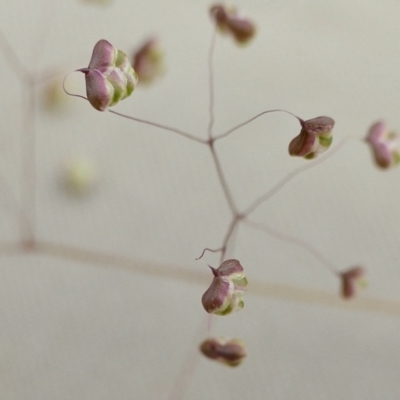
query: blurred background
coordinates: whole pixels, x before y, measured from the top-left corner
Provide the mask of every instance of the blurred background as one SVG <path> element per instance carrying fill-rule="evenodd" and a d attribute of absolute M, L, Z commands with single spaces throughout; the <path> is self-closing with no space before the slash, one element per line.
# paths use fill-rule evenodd
<path fill-rule="evenodd" d="M 336 119 L 333 147 L 347 137 L 346 145 L 325 162 L 297 176 L 253 214 L 253 219 L 316 247 L 339 271 L 360 264 L 368 270 L 368 287 L 349 303 L 339 298 L 340 280 L 305 249 L 241 225 L 228 255 L 240 260 L 250 283 L 243 312 L 213 319 L 211 336 L 239 337 L 246 342 L 249 356 L 240 367 L 232 369 L 203 358 L 196 348 L 208 335 L 208 319 L 199 300 L 213 278 L 205 264 L 195 260 L 205 247 L 220 248 L 231 218 L 207 147 L 174 134 L 95 110 L 85 101 L 65 96 L 60 90 L 63 77 L 69 72 L 88 65 L 94 44 L 103 37 L 130 56 L 147 37 L 157 36 L 164 53 L 165 73 L 148 86 L 138 86 L 130 98 L 115 106 L 116 111 L 182 129 L 200 138 L 207 138 L 208 112 L 208 53 L 213 29 L 208 13 L 211 2 L 198 0 L 27 1 L 17 0 L 3 4 L 0 19 L 1 122 L 0 141 L 0 385 L 2 400 L 89 399 L 336 399 L 395 399 L 400 397 L 399 367 L 400 289 L 399 243 L 400 221 L 398 210 L 400 169 L 378 171 L 363 138 L 372 123 L 382 118 L 395 130 L 399 128 L 399 2 L 293 1 L 237 0 L 234 5 L 257 23 L 257 35 L 249 46 L 238 48 L 230 37 L 218 37 L 214 53 L 215 105 L 215 133 L 222 132 L 262 111 L 282 107 L 307 120 L 324 114 Z M 238 208 L 244 209 L 286 175 L 310 161 L 288 157 L 287 144 L 299 131 L 298 121 L 285 114 L 269 114 L 258 119 L 215 145 Z M 67 89 L 85 95 L 84 75 L 75 72 L 66 79 Z M 218 267 L 218 256 L 208 253 L 205 262 Z M 37 248 L 29 242 L 35 236 Z"/>

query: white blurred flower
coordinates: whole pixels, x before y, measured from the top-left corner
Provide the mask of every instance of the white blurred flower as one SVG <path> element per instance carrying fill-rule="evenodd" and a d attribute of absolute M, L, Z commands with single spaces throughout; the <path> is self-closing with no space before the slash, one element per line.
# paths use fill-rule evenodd
<path fill-rule="evenodd" d="M 78 195 L 82 195 L 86 193 L 90 192 L 94 185 L 97 180 L 96 168 L 93 162 L 88 159 L 81 157 L 72 157 L 66 162 L 64 166 L 63 177 L 63 183 L 66 190 L 72 194 Z"/>

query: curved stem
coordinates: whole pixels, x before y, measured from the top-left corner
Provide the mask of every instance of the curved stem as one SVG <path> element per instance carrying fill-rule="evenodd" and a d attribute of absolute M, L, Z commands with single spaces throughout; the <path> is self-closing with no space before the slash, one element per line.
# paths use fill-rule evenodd
<path fill-rule="evenodd" d="M 214 249 L 209 248 L 205 248 L 201 254 L 196 260 L 201 260 L 204 255 L 206 251 L 213 252 L 211 253 L 216 253 L 220 252 L 221 253 L 220 262 L 221 264 L 224 260 L 225 256 L 228 249 L 228 244 L 233 234 L 238 223 L 242 217 L 237 215 L 231 220 L 231 221 L 228 228 L 224 238 L 222 246 L 220 248 Z"/>
<path fill-rule="evenodd" d="M 313 255 L 316 259 L 324 265 L 332 272 L 336 275 L 338 274 L 338 270 L 336 266 L 329 261 L 324 255 L 312 246 L 307 242 L 303 240 L 280 232 L 265 224 L 257 223 L 244 218 L 243 222 L 250 227 L 261 230 L 270 235 L 282 241 L 294 244 L 302 248 L 306 251 Z"/>
<path fill-rule="evenodd" d="M 83 96 L 84 95 L 75 94 L 71 92 L 68 91 L 65 86 L 65 82 L 69 75 L 70 75 L 75 72 L 82 72 L 83 69 L 79 69 L 81 70 L 75 70 L 70 72 L 66 75 L 64 76 L 62 84 L 63 89 L 66 94 L 70 96 L 80 98 L 85 100 L 88 101 L 87 97 Z"/>
<path fill-rule="evenodd" d="M 342 139 L 337 146 L 328 153 L 326 155 L 322 156 L 309 164 L 304 165 L 287 174 L 287 175 L 263 195 L 254 201 L 243 213 L 244 216 L 248 216 L 258 208 L 261 204 L 269 199 L 273 196 L 296 176 L 322 163 L 328 159 L 338 151 L 340 150 L 347 140 L 348 139 Z"/>
<path fill-rule="evenodd" d="M 280 109 L 274 109 L 270 110 L 267 110 L 258 114 L 255 116 L 239 124 L 225 132 L 215 137 L 214 140 L 218 140 L 223 138 L 227 136 L 242 127 L 248 124 L 254 120 L 264 115 L 265 114 L 271 113 L 280 112 L 286 113 L 296 118 L 301 124 L 304 122 L 301 118 L 290 112 L 286 110 Z"/>
<path fill-rule="evenodd" d="M 213 253 L 217 253 L 223 251 L 223 250 L 222 246 L 221 248 L 214 249 L 208 248 L 204 248 L 200 256 L 195 259 L 197 262 L 197 260 L 201 260 L 207 250 L 208 251 Z"/>
<path fill-rule="evenodd" d="M 117 112 L 113 110 L 107 110 L 111 113 L 119 116 L 125 118 L 141 123 L 149 125 L 165 130 L 170 131 L 187 138 L 192 140 L 203 144 L 207 144 L 207 141 L 199 138 L 189 133 L 182 131 L 178 129 L 150 121 L 127 115 Z"/>

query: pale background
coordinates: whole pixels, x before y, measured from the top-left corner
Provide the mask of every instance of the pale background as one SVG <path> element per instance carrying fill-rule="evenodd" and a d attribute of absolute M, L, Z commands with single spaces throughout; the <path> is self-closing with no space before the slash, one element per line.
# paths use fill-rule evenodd
<path fill-rule="evenodd" d="M 368 269 L 369 286 L 356 301 L 347 304 L 338 298 L 339 280 L 303 249 L 246 228 L 240 228 L 232 256 L 241 260 L 250 282 L 244 311 L 216 320 L 211 334 L 243 338 L 250 354 L 243 365 L 233 370 L 204 359 L 197 353 L 197 346 L 207 335 L 207 318 L 199 300 L 212 278 L 205 264 L 194 261 L 204 247 L 219 247 L 230 217 L 207 149 L 176 135 L 95 111 L 83 99 L 69 99 L 62 110 L 50 113 L 42 104 L 45 85 L 36 85 L 36 113 L 25 121 L 26 86 L 14 71 L 11 57 L 2 39 L 0 63 L 1 100 L 0 165 L 2 180 L 0 239 L 4 245 L 0 260 L 0 398 L 6 400 L 105 399 L 227 399 L 388 400 L 400 398 L 400 293 L 399 234 L 400 169 L 382 172 L 374 167 L 369 149 L 360 140 L 352 140 L 326 163 L 300 175 L 255 213 L 258 220 L 314 245 L 340 270 L 359 263 Z M 362 138 L 371 122 L 384 117 L 392 128 L 400 128 L 399 103 L 400 1 L 291 1 L 239 0 L 234 3 L 258 23 L 258 36 L 248 48 L 237 48 L 229 38 L 218 38 L 215 55 L 216 131 L 222 131 L 268 108 L 285 108 L 307 119 L 326 114 L 335 119 L 334 144 L 344 137 Z M 167 74 L 150 88 L 139 88 L 115 110 L 170 125 L 205 138 L 208 119 L 207 56 L 212 28 L 207 12 L 210 2 L 197 0 L 115 0 L 106 7 L 82 1 L 12 0 L 1 5 L 0 24 L 2 34 L 26 69 L 57 77 L 88 64 L 94 44 L 102 37 L 128 53 L 150 34 L 158 34 L 165 49 Z M 264 116 L 218 144 L 217 149 L 237 203 L 242 209 L 293 169 L 308 162 L 287 156 L 288 141 L 298 133 L 298 122 L 283 114 Z M 36 237 L 42 242 L 69 246 L 62 257 L 56 254 L 16 254 L 8 244 L 20 240 L 18 206 L 26 199 L 21 188 L 22 162 L 30 135 L 36 135 Z M 85 157 L 97 165 L 98 180 L 92 192 L 82 197 L 69 196 L 59 183 L 64 161 L 71 156 Z M 84 77 L 76 73 L 68 78 L 67 87 L 84 94 Z M 71 248 L 85 249 L 101 255 L 75 256 Z M 215 265 L 217 258 L 207 254 L 206 261 Z M 112 261 L 101 254 L 124 256 Z"/>

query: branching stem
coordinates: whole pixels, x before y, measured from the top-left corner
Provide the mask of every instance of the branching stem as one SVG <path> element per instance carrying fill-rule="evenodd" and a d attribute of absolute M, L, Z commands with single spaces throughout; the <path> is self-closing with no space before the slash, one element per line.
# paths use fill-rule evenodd
<path fill-rule="evenodd" d="M 230 190 L 226 179 L 223 170 L 218 156 L 214 147 L 213 143 L 210 143 L 209 146 L 212 157 L 221 186 L 228 204 L 231 211 L 234 216 L 238 214 L 237 208 Z"/>
<path fill-rule="evenodd" d="M 107 110 L 111 113 L 119 116 L 125 118 L 141 123 L 156 127 L 165 130 L 170 131 L 187 138 L 194 141 L 204 144 L 207 144 L 207 141 L 199 138 L 191 134 L 178 129 L 161 124 L 143 119 L 131 116 L 117 112 L 113 110 Z"/>
<path fill-rule="evenodd" d="M 237 214 L 235 216 L 232 220 L 228 228 L 224 238 L 222 247 L 220 260 L 221 264 L 224 261 L 226 253 L 228 249 L 228 245 L 237 225 L 240 220 Z"/>

